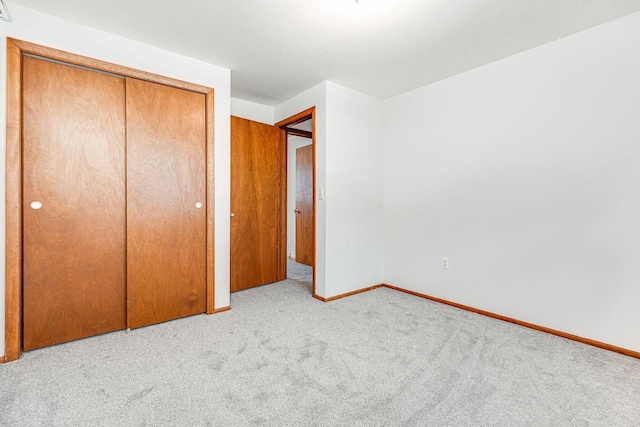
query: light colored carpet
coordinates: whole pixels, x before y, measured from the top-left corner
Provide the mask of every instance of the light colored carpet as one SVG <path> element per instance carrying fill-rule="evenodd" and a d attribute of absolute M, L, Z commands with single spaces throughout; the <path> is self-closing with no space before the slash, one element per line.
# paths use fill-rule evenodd
<path fill-rule="evenodd" d="M 287 426 L 578 426 L 587 425 L 640 426 L 640 360 L 627 357 L 438 304 L 384 288 L 327 303 L 311 298 L 310 284 L 289 280 L 233 294 L 231 311 L 211 316 L 201 315 L 127 332 L 118 332 L 26 353 L 19 361 L 0 365 L 0 425 L 7 426 L 102 426 L 233 426 L 256 425 Z"/>
<path fill-rule="evenodd" d="M 288 258 L 287 261 L 287 278 L 309 283 L 312 283 L 313 277 L 313 271 L 312 267 L 302 264 L 298 263 L 292 259 Z"/>

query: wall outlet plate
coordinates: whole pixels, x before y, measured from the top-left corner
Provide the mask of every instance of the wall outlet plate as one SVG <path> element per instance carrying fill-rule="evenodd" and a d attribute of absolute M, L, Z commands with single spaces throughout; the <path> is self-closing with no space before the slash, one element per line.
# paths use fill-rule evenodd
<path fill-rule="evenodd" d="M 449 261 L 447 257 L 442 257 L 442 269 L 447 270 L 449 269 Z"/>

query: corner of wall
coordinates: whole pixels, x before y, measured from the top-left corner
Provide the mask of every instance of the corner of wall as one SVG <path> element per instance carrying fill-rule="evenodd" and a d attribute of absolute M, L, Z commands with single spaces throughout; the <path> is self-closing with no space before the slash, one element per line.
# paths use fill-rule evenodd
<path fill-rule="evenodd" d="M 327 203 L 326 212 L 327 242 L 327 293 L 329 297 L 350 292 L 360 288 L 380 284 L 383 279 L 384 264 L 383 241 L 382 153 L 382 141 L 380 130 L 382 100 L 332 82 L 327 81 L 326 156 L 326 187 Z"/>

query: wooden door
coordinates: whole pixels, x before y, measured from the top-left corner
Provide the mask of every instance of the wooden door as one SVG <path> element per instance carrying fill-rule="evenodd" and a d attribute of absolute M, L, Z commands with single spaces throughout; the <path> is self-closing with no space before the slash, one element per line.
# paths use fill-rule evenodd
<path fill-rule="evenodd" d="M 314 266 L 313 253 L 313 151 L 313 146 L 310 145 L 296 149 L 296 258 L 296 262 L 312 266 Z"/>
<path fill-rule="evenodd" d="M 28 350 L 125 328 L 126 323 L 125 288 L 125 79 L 25 56 L 23 65 L 23 347 Z"/>
<path fill-rule="evenodd" d="M 286 279 L 286 272 L 279 269 L 280 253 L 280 222 L 282 205 L 285 201 L 281 200 L 282 148 L 279 128 L 231 116 L 231 255 L 231 292 L 237 291 Z"/>
<path fill-rule="evenodd" d="M 128 78 L 126 82 L 127 140 L 127 286 L 128 327 L 135 328 L 204 312 L 206 301 L 206 226 L 205 95 L 148 82 Z"/>

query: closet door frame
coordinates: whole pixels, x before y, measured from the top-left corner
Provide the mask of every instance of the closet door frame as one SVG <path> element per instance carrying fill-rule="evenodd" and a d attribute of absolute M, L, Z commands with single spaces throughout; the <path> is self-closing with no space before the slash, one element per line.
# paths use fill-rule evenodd
<path fill-rule="evenodd" d="M 214 89 L 74 54 L 14 39 L 7 38 L 7 94 L 6 163 L 6 232 L 5 313 L 5 363 L 18 359 L 22 350 L 22 309 L 23 257 L 22 234 L 23 230 L 22 213 L 22 61 L 23 54 L 30 54 L 70 64 L 195 92 L 205 95 L 206 173 L 206 314 L 214 314 L 214 229 Z"/>

